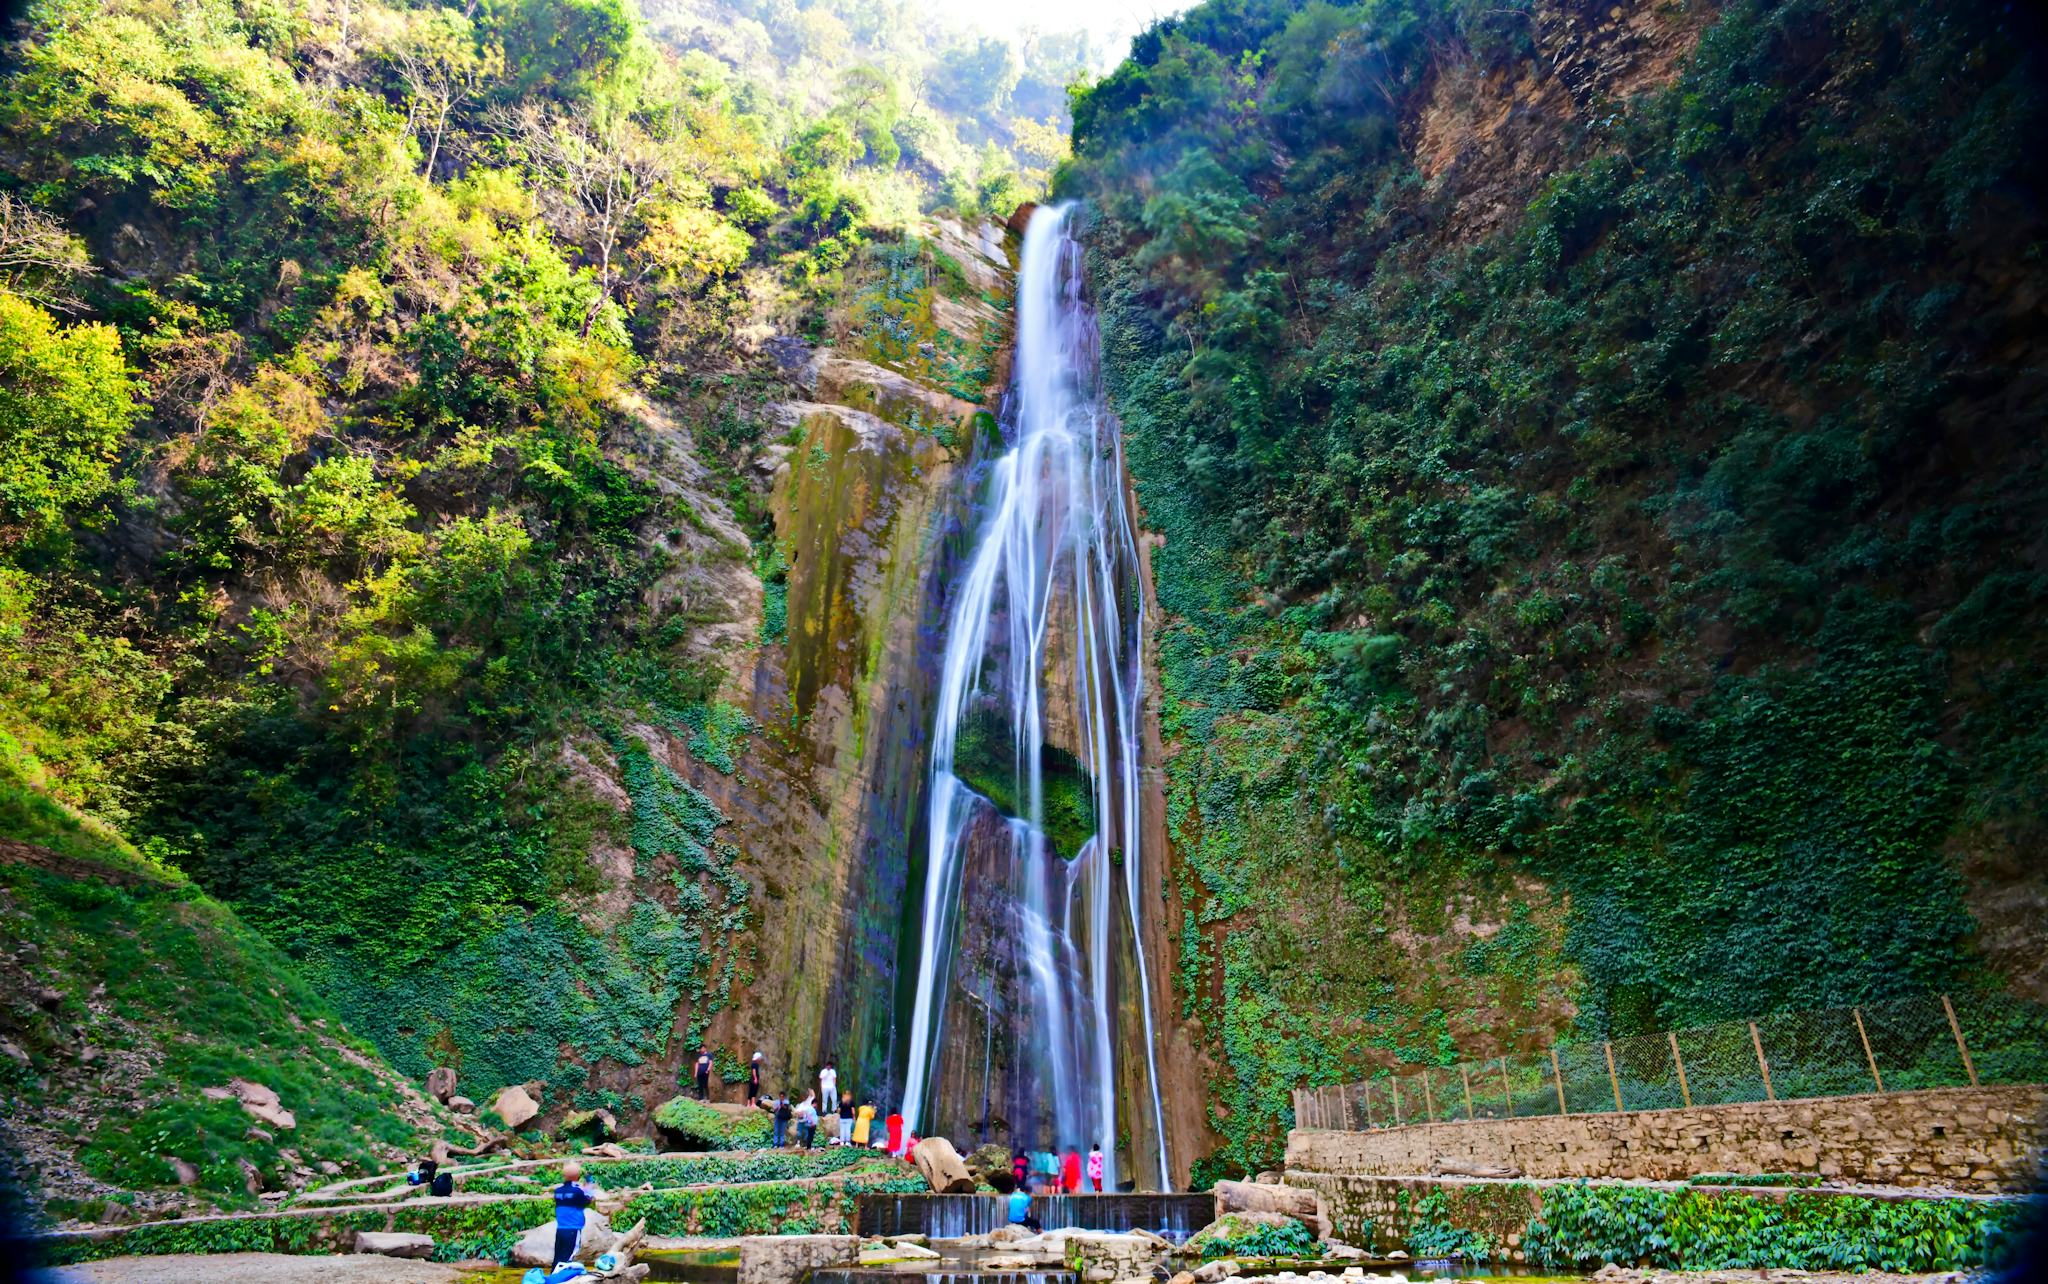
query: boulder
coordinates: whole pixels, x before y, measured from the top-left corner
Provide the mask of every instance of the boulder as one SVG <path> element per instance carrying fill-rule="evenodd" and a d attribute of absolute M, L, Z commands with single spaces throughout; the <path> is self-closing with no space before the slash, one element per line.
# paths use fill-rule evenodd
<path fill-rule="evenodd" d="M 978 1147 L 965 1157 L 963 1161 L 968 1171 L 979 1179 L 985 1180 L 996 1174 L 1012 1176 L 1012 1156 L 1004 1146 L 994 1143 L 987 1143 Z"/>
<path fill-rule="evenodd" d="M 1305 1225 L 1297 1218 L 1281 1213 L 1266 1211 L 1244 1211 L 1225 1214 L 1189 1238 L 1182 1250 L 1193 1256 L 1232 1255 L 1239 1251 L 1238 1245 L 1263 1230 L 1283 1230 L 1291 1228 L 1296 1236 L 1301 1236 Z"/>
<path fill-rule="evenodd" d="M 431 1259 L 437 1243 L 430 1235 L 409 1233 L 358 1231 L 355 1238 L 354 1251 L 358 1254 L 374 1254 L 392 1257 L 425 1260 Z"/>
<path fill-rule="evenodd" d="M 458 1095 L 452 1095 L 447 1099 L 446 1103 L 451 1110 L 458 1114 L 474 1114 L 476 1107 L 474 1101 L 464 1096 Z"/>
<path fill-rule="evenodd" d="M 279 1129 L 295 1129 L 295 1116 L 283 1108 L 277 1093 L 267 1086 L 243 1079 L 231 1079 L 226 1091 L 239 1101 L 244 1110 L 259 1121 Z M 218 1090 L 206 1090 L 207 1096 L 216 1096 Z"/>
<path fill-rule="evenodd" d="M 741 1242 L 737 1284 L 795 1284 L 811 1271 L 823 1267 L 853 1263 L 860 1254 L 860 1239 L 852 1235 L 788 1235 L 784 1236 L 747 1236 Z"/>
<path fill-rule="evenodd" d="M 511 1260 L 512 1265 L 551 1267 L 555 1230 L 553 1221 L 527 1231 L 512 1247 Z M 586 1211 L 586 1224 L 576 1252 L 579 1260 L 586 1260 L 608 1249 L 615 1239 L 604 1214 L 593 1209 Z"/>
<path fill-rule="evenodd" d="M 909 1243 L 881 1241 L 863 1246 L 858 1254 L 858 1264 L 864 1266 L 884 1265 L 893 1263 L 935 1260 L 941 1258 L 941 1254 L 926 1247 Z"/>
<path fill-rule="evenodd" d="M 245 1189 L 250 1196 L 257 1196 L 263 1193 L 264 1187 L 263 1177 L 259 1168 L 247 1158 L 241 1158 L 238 1162 L 242 1172 Z"/>
<path fill-rule="evenodd" d="M 943 1137 L 926 1137 L 911 1149 L 911 1159 L 932 1190 L 941 1194 L 971 1194 L 976 1188 L 976 1182 L 950 1141 Z"/>
<path fill-rule="evenodd" d="M 584 1155 L 601 1158 L 617 1160 L 626 1158 L 627 1153 L 622 1146 L 612 1142 L 607 1142 L 584 1147 L 582 1151 Z"/>
<path fill-rule="evenodd" d="M 451 1067 L 437 1067 L 429 1072 L 426 1082 L 426 1090 L 428 1095 L 445 1104 L 454 1093 L 457 1082 L 456 1072 Z"/>
<path fill-rule="evenodd" d="M 529 1122 L 540 1113 L 539 1105 L 523 1086 L 515 1085 L 503 1088 L 493 1102 L 492 1108 L 504 1121 L 508 1128 L 517 1129 Z"/>
<path fill-rule="evenodd" d="M 1085 1284 L 1107 1284 L 1139 1276 L 1150 1277 L 1153 1269 L 1166 1255 L 1167 1247 L 1148 1238 L 1121 1233 L 1077 1232 L 1064 1236 L 1064 1260 L 1067 1269 L 1077 1274 Z"/>
<path fill-rule="evenodd" d="M 1213 1189 L 1218 1219 L 1233 1213 L 1277 1213 L 1301 1222 L 1318 1238 L 1326 1238 L 1330 1230 L 1330 1224 L 1318 1194 L 1311 1190 L 1275 1184 L 1217 1181 Z"/>
<path fill-rule="evenodd" d="M 184 1159 L 174 1156 L 168 1156 L 167 1161 L 173 1172 L 177 1184 L 181 1186 L 190 1186 L 197 1183 L 199 1175 L 195 1166 Z"/>

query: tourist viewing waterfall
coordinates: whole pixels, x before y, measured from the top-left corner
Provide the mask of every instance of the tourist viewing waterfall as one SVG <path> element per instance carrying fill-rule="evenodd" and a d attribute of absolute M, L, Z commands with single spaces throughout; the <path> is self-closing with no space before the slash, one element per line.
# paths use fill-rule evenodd
<path fill-rule="evenodd" d="M 1117 425 L 1100 403 L 1096 317 L 1082 295 L 1081 251 L 1072 234 L 1072 206 L 1037 209 L 1025 233 L 1017 298 L 1018 330 L 1006 452 L 987 470 L 968 556 L 948 608 L 928 790 L 921 933 L 903 1115 L 915 1128 L 961 1136 L 1001 1119 L 1013 1147 L 1070 1151 L 1103 1144 L 1110 1190 L 1121 1180 L 1170 1188 L 1140 896 L 1146 851 L 1140 818 L 1143 598 Z"/>

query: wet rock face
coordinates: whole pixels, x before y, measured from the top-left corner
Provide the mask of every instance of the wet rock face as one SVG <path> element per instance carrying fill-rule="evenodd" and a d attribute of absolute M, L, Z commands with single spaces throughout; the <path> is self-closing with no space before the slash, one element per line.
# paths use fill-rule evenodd
<path fill-rule="evenodd" d="M 916 832 L 931 721 L 932 651 L 957 531 L 968 518 L 968 474 L 992 433 L 1004 377 L 1015 242 L 998 226 L 946 225 L 902 245 L 874 247 L 850 266 L 822 345 L 775 337 L 762 342 L 789 383 L 747 477 L 773 522 L 772 542 L 723 567 L 747 583 L 719 590 L 732 600 L 719 695 L 753 726 L 729 762 L 716 762 L 694 738 L 651 730 L 650 750 L 726 817 L 716 837 L 739 848 L 736 868 L 751 884 L 745 982 L 705 1032 L 710 1045 L 766 1052 L 768 1088 L 797 1088 L 831 1054 L 847 1087 L 886 1100 L 910 845 Z M 690 591 L 680 571 L 674 593 Z"/>

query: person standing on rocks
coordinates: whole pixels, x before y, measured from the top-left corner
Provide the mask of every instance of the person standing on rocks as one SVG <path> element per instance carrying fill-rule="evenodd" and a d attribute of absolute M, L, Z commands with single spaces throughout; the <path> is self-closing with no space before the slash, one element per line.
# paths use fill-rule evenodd
<path fill-rule="evenodd" d="M 840 1094 L 838 1105 L 838 1133 L 839 1143 L 843 1145 L 853 1145 L 853 1135 L 856 1118 L 856 1110 L 853 1096 L 850 1091 Z"/>
<path fill-rule="evenodd" d="M 762 1091 L 762 1081 L 764 1062 L 764 1054 L 757 1050 L 750 1061 L 748 1071 L 747 1102 L 748 1106 L 757 1106 L 760 1102 Z"/>
<path fill-rule="evenodd" d="M 593 1186 L 583 1180 L 582 1168 L 579 1162 L 572 1160 L 563 1165 L 561 1172 L 563 1182 L 553 1192 L 556 1211 L 556 1231 L 553 1257 L 555 1269 L 574 1260 L 577 1246 L 585 1225 L 586 1210 L 594 1201 L 596 1192 Z"/>
<path fill-rule="evenodd" d="M 851 1136 L 852 1144 L 866 1148 L 870 1142 L 871 1125 L 877 1111 L 871 1099 L 860 1107 L 855 1116 Z"/>
<path fill-rule="evenodd" d="M 819 1116 L 813 1094 L 807 1092 L 805 1097 L 795 1108 L 794 1117 L 796 1122 L 799 1147 L 806 1152 L 812 1147 L 819 1120 Z"/>
<path fill-rule="evenodd" d="M 694 1073 L 697 1099 L 701 1101 L 708 1100 L 710 1076 L 713 1064 L 711 1055 L 707 1049 L 700 1049 L 695 1065 Z"/>
<path fill-rule="evenodd" d="M 752 1103 L 757 1108 L 770 1113 L 773 1121 L 772 1134 L 772 1147 L 779 1150 L 786 1145 L 788 1126 L 794 1112 L 785 1094 L 779 1094 L 772 1100 L 758 1100 Z"/>
<path fill-rule="evenodd" d="M 837 1074 L 833 1059 L 828 1055 L 819 1073 L 819 1091 L 818 1100 L 826 1111 L 831 1111 L 838 1101 Z"/>

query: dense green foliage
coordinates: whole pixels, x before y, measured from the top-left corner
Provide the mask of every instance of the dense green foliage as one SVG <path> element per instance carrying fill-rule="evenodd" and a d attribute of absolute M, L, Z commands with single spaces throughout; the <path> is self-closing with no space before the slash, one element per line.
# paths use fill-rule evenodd
<path fill-rule="evenodd" d="M 1915 1200 L 1892 1202 L 1864 1198 L 1791 1194 L 1784 1198 L 1579 1184 L 1544 1189 L 1542 1215 L 1528 1225 L 1522 1247 L 1532 1264 L 1575 1269 L 1612 1261 L 1663 1269 L 1712 1270 L 1765 1267 L 1813 1270 L 1926 1273 L 1995 1265 L 2014 1247 L 2012 1233 L 2026 1213 L 2024 1201 Z"/>
<path fill-rule="evenodd" d="M 1999 15 L 1913 0 L 1739 0 L 1714 10 L 1658 10 L 1664 39 L 1690 51 L 1670 85 L 1615 103 L 1595 85 L 1550 98 L 1551 137 L 1486 97 L 1532 157 L 1506 183 L 1467 191 L 1405 148 L 1432 93 L 1502 95 L 1549 65 L 1532 5 L 1211 2 L 1156 28 L 1075 107 L 1076 154 L 1061 189 L 1089 199 L 1106 371 L 1155 552 L 1170 824 L 1180 858 L 1181 989 L 1224 1053 L 1219 1118 L 1234 1166 L 1264 1166 L 1293 1085 L 1355 1077 L 1362 1068 L 1522 1051 L 1575 1014 L 1580 1033 L 1620 1034 L 1979 983 L 1956 851 L 2016 852 L 2039 839 L 2048 771 L 2041 619 L 2043 498 L 2037 328 L 2014 301 L 2042 290 L 2039 156 L 2023 144 L 2045 124 L 2038 69 Z M 1497 231 L 1461 201 L 1515 203 Z M 1485 173 L 1487 139 L 1468 134 L 1461 162 Z"/>
<path fill-rule="evenodd" d="M 811 1183 L 771 1182 L 677 1190 L 658 1190 L 635 1195 L 619 1214 L 620 1225 L 646 1219 L 650 1235 L 726 1235 L 843 1233 L 855 1223 L 856 1201 L 860 1195 L 929 1193 L 929 1185 L 920 1176 L 859 1177 Z"/>
<path fill-rule="evenodd" d="M 550 1111 L 605 1085 L 615 1109 L 667 1095 L 676 1064 L 749 977 L 750 886 L 720 811 L 627 728 L 657 727 L 713 771 L 737 772 L 755 728 L 715 687 L 698 631 L 741 608 L 690 579 L 756 555 L 700 511 L 723 502 L 755 540 L 766 524 L 744 482 L 763 400 L 786 393 L 771 357 L 742 353 L 732 333 L 749 325 L 815 335 L 826 323 L 843 268 L 893 247 L 906 212 L 1019 184 L 1010 152 L 943 170 L 899 161 L 889 137 L 904 67 L 855 76 L 852 46 L 805 42 L 801 82 L 761 84 L 756 60 L 677 51 L 620 0 L 509 0 L 481 4 L 42 0 L 24 13 L 0 71 L 0 746 L 27 787 L 0 797 L 4 834 L 56 848 L 132 840 L 139 866 L 185 873 L 284 950 L 291 994 L 313 993 L 409 1078 L 449 1063 L 478 1101 L 503 1084 L 539 1080 Z M 991 352 L 968 344 L 941 354 L 953 384 L 988 378 Z M 116 1183 L 168 1183 L 162 1163 L 135 1159 L 105 1170 Z M 631 847 L 632 877 L 607 883 L 601 853 Z M 986 110 L 1043 96 L 1011 75 Z M 1027 131 L 1002 124 L 974 140 L 1018 147 Z M 204 1185 L 228 1198 L 229 1147 Z"/>
<path fill-rule="evenodd" d="M 1254 1223 L 1236 1215 L 1225 1215 L 1188 1240 L 1184 1248 L 1186 1252 L 1205 1259 L 1256 1257 L 1313 1257 L 1318 1251 L 1313 1233 L 1299 1221 L 1290 1221 L 1283 1225 Z"/>
<path fill-rule="evenodd" d="M 765 1151 L 747 1155 L 713 1154 L 680 1158 L 654 1158 L 585 1162 L 585 1175 L 600 1186 L 610 1189 L 632 1188 L 645 1184 L 661 1189 L 692 1185 L 773 1182 L 832 1175 L 865 1162 L 876 1162 L 871 1152 L 849 1147 L 825 1147 L 806 1152 Z M 458 1180 L 459 1188 L 466 1193 L 520 1193 L 552 1187 L 556 1179 L 552 1167 L 502 1175 L 494 1174 Z"/>
<path fill-rule="evenodd" d="M 678 1095 L 661 1104 L 651 1116 L 657 1128 L 668 1134 L 672 1143 L 682 1148 L 718 1151 L 765 1146 L 772 1135 L 772 1123 L 767 1115 L 718 1110 L 689 1096 Z M 744 1080 L 744 1073 L 732 1077 Z"/>

